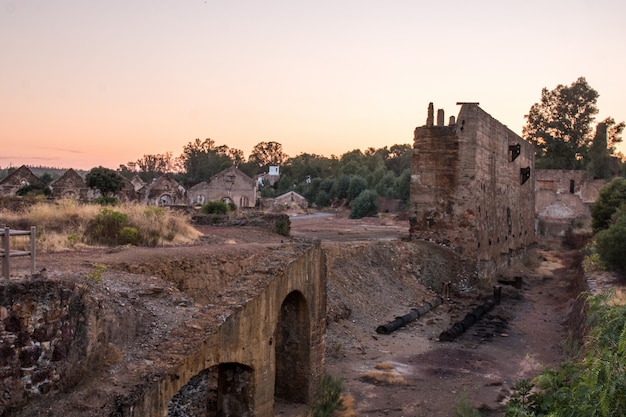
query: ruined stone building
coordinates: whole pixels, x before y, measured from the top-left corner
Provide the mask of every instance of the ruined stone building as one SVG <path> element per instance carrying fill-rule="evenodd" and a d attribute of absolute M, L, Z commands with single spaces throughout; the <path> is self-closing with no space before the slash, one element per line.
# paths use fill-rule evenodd
<path fill-rule="evenodd" d="M 36 176 L 32 172 L 29 168 L 23 165 L 17 169 L 0 181 L 0 195 L 8 195 L 6 196 L 16 195 L 17 191 L 26 186 L 31 185 L 43 185 L 42 181 Z"/>
<path fill-rule="evenodd" d="M 186 204 L 186 191 L 184 187 L 174 179 L 171 174 L 165 174 L 155 179 L 149 184 L 142 188 L 139 193 L 141 201 L 148 205 L 166 206 Z"/>
<path fill-rule="evenodd" d="M 597 198 L 602 187 L 607 184 L 608 180 L 590 178 L 585 170 L 552 170 L 542 169 L 536 171 L 535 191 L 537 224 L 536 230 L 539 235 L 558 238 L 566 236 L 567 230 L 573 226 L 575 222 L 579 222 L 583 225 L 589 226 L 591 221 L 590 206 Z"/>
<path fill-rule="evenodd" d="M 257 183 L 247 175 L 235 167 L 231 167 L 213 176 L 209 181 L 204 181 L 197 184 L 190 188 L 188 195 L 189 204 L 194 205 L 201 205 L 211 201 L 220 201 L 228 203 L 233 203 L 239 208 L 250 208 L 256 206 L 257 196 Z"/>
<path fill-rule="evenodd" d="M 435 124 L 432 102 L 429 107 L 426 125 L 415 128 L 411 173 L 410 208 L 410 235 L 412 239 L 429 240 L 449 247 L 473 263 L 480 279 L 489 280 L 500 270 L 508 265 L 512 257 L 524 251 L 535 240 L 534 229 L 535 202 L 534 191 L 534 147 L 480 108 L 477 103 L 462 103 L 458 118 L 451 117 L 449 124 L 445 126 L 443 110 L 439 110 Z"/>
<path fill-rule="evenodd" d="M 74 170 L 70 168 L 60 177 L 51 183 L 50 186 L 53 198 L 79 200 L 84 201 L 88 201 L 94 198 L 93 192 L 86 184 L 82 176 L 80 175 Z"/>
<path fill-rule="evenodd" d="M 284 209 L 299 209 L 306 210 L 308 207 L 308 200 L 301 195 L 293 191 L 288 192 L 276 197 L 274 200 L 273 205 L 275 208 Z"/>

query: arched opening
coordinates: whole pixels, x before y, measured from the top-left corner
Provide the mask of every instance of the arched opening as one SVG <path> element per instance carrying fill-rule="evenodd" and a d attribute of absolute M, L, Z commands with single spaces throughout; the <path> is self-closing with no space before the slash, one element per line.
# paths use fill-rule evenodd
<path fill-rule="evenodd" d="M 188 383 L 179 390 L 172 398 L 168 404 L 168 417 L 248 417 L 253 415 L 254 381 L 252 368 L 238 363 L 223 363 L 206 369 L 190 379 Z"/>
<path fill-rule="evenodd" d="M 309 400 L 310 358 L 310 323 L 308 307 L 304 297 L 298 290 L 289 294 L 282 303 L 275 334 L 275 353 L 276 363 L 275 386 L 275 400 L 279 402 L 299 403 L 306 404 Z"/>
<path fill-rule="evenodd" d="M 218 366 L 213 366 L 202 371 L 190 379 L 188 383 L 179 390 L 172 398 L 168 404 L 168 417 L 184 417 L 188 416 L 209 417 L 217 417 L 218 371 Z"/>

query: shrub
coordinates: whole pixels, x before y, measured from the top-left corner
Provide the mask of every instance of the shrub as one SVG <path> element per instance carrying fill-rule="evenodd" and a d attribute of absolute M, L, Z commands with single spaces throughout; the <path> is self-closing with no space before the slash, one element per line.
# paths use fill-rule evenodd
<path fill-rule="evenodd" d="M 365 190 L 355 199 L 350 202 L 350 206 L 351 210 L 349 217 L 353 219 L 356 219 L 364 217 L 377 217 L 378 213 L 378 208 L 377 201 L 378 197 L 375 191 L 371 190 Z"/>
<path fill-rule="evenodd" d="M 616 271 L 626 273 L 626 209 L 621 209 L 616 213 L 614 223 L 610 225 L 607 229 L 603 230 L 596 234 L 595 241 L 595 245 L 597 253 L 602 263 L 607 269 Z"/>
<path fill-rule="evenodd" d="M 104 197 L 100 197 L 94 200 L 94 203 L 99 205 L 106 206 L 114 206 L 118 204 L 118 200 L 116 197 L 110 196 L 106 196 Z"/>
<path fill-rule="evenodd" d="M 127 226 L 122 228 L 119 235 L 121 244 L 126 244 L 137 245 L 140 241 L 140 236 L 139 232 L 136 228 Z"/>
<path fill-rule="evenodd" d="M 228 213 L 230 208 L 228 204 L 220 201 L 213 201 L 207 203 L 201 207 L 201 212 L 205 214 L 220 214 L 224 215 Z"/>
<path fill-rule="evenodd" d="M 113 210 L 109 208 L 103 208 L 93 220 L 87 225 L 86 234 L 91 242 L 109 245 L 113 245 L 121 243 L 120 238 L 121 231 L 128 223 L 128 215 L 118 211 Z"/>
<path fill-rule="evenodd" d="M 312 417 L 331 417 L 335 411 L 342 405 L 341 394 L 343 382 L 340 378 L 335 378 L 325 373 L 321 380 L 312 405 Z"/>
<path fill-rule="evenodd" d="M 288 217 L 286 216 L 281 216 L 275 220 L 275 230 L 277 234 L 284 236 L 289 236 L 290 234 L 290 221 Z"/>
<path fill-rule="evenodd" d="M 590 209 L 592 217 L 592 226 L 594 233 L 607 228 L 608 228 L 611 223 L 611 219 L 614 214 L 622 204 L 626 203 L 626 178 L 616 178 L 601 189 L 598 197 L 595 202 L 591 205 Z"/>

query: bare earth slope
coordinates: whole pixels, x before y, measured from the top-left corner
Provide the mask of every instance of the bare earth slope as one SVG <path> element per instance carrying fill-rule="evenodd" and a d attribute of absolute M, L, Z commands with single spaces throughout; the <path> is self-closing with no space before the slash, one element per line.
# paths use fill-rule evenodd
<path fill-rule="evenodd" d="M 454 416 L 455 405 L 463 395 L 473 407 L 480 407 L 484 416 L 503 415 L 502 407 L 512 385 L 518 378 L 536 376 L 544 367 L 555 365 L 561 359 L 562 343 L 568 337 L 564 323 L 576 297 L 574 260 L 570 253 L 538 249 L 510 274 L 524 277 L 522 289 L 503 284 L 502 302 L 467 332 L 452 342 L 439 342 L 437 337 L 491 293 L 491 288 L 477 289 L 456 259 L 447 249 L 426 243 L 411 243 L 404 240 L 408 233 L 408 222 L 387 218 L 351 220 L 342 215 L 291 218 L 291 236 L 321 239 L 327 257 L 328 291 L 326 350 L 326 371 L 343 379 L 345 391 L 355 399 L 355 412 L 361 416 Z M 267 250 L 266 245 L 280 245 L 291 240 L 256 228 L 229 228 L 202 226 L 203 244 L 222 254 L 226 268 L 236 268 L 236 262 L 228 262 L 229 248 L 237 246 L 247 253 Z M 41 254 L 37 267 L 77 273 L 77 268 L 89 270 L 98 262 L 120 265 L 130 264 L 127 251 L 100 253 Z M 169 292 L 162 307 L 174 311 L 194 308 L 187 300 L 184 283 L 175 282 L 175 288 L 157 276 L 155 270 L 128 272 L 148 274 L 155 283 L 146 282 L 141 290 L 154 300 L 149 303 L 149 309 L 159 309 L 163 293 Z M 375 329 L 438 295 L 443 282 L 454 282 L 451 298 L 424 316 L 390 335 L 376 334 Z M 158 325 L 148 320 L 155 329 L 155 337 L 176 327 L 176 323 L 164 322 Z M 145 256 L 158 260 L 161 249 L 149 249 Z M 177 256 L 184 261 L 189 253 L 182 247 Z M 128 300 L 111 300 L 124 308 Z M 163 318 L 173 313 L 152 311 Z M 158 291 L 158 296 L 150 295 L 150 291 Z M 168 256 L 178 251 L 169 249 Z M 129 288 L 129 295 L 138 290 Z M 123 281 L 119 285 L 132 285 Z"/>

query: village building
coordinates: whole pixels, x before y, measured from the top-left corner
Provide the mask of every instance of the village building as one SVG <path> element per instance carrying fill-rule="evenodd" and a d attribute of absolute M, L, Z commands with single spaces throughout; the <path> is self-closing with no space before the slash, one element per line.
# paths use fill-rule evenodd
<path fill-rule="evenodd" d="M 231 167 L 213 176 L 209 181 L 204 181 L 197 184 L 190 188 L 188 194 L 188 202 L 192 205 L 202 205 L 212 201 L 221 201 L 227 203 L 233 203 L 239 208 L 248 208 L 255 207 L 257 202 L 257 183 L 251 178 L 235 167 Z"/>
<path fill-rule="evenodd" d="M 409 215 L 411 239 L 428 240 L 450 248 L 474 264 L 478 278 L 489 281 L 500 271 L 507 267 L 513 258 L 522 254 L 535 240 L 534 147 L 480 108 L 477 103 L 462 103 L 457 119 L 451 117 L 448 125 L 444 125 L 444 111 L 439 109 L 435 123 L 432 102 L 429 107 L 426 125 L 415 129 L 411 169 L 411 186 Z"/>
<path fill-rule="evenodd" d="M 141 201 L 148 205 L 167 206 L 186 204 L 186 191 L 184 187 L 173 178 L 173 175 L 168 173 L 156 178 L 153 182 L 141 189 Z"/>
<path fill-rule="evenodd" d="M 0 181 L 0 195 L 11 196 L 16 195 L 17 191 L 24 187 L 31 185 L 43 185 L 43 182 L 36 176 L 32 172 L 29 168 L 24 165 L 22 165 Z"/>
<path fill-rule="evenodd" d="M 281 210 L 306 210 L 308 207 L 308 200 L 301 195 L 293 191 L 290 191 L 274 198 L 273 205 L 274 209 Z"/>
<path fill-rule="evenodd" d="M 68 199 L 84 201 L 89 201 L 93 199 L 95 190 L 88 188 L 82 176 L 78 174 L 75 170 L 70 168 L 60 177 L 49 185 L 52 192 L 52 197 L 58 199 Z"/>
<path fill-rule="evenodd" d="M 607 184 L 609 180 L 589 178 L 588 173 L 583 170 L 553 170 L 544 169 L 536 170 L 535 193 L 536 202 L 535 207 L 537 219 L 536 231 L 541 236 L 562 238 L 577 223 L 589 226 L 591 221 L 590 206 L 598 197 L 600 189 Z"/>

